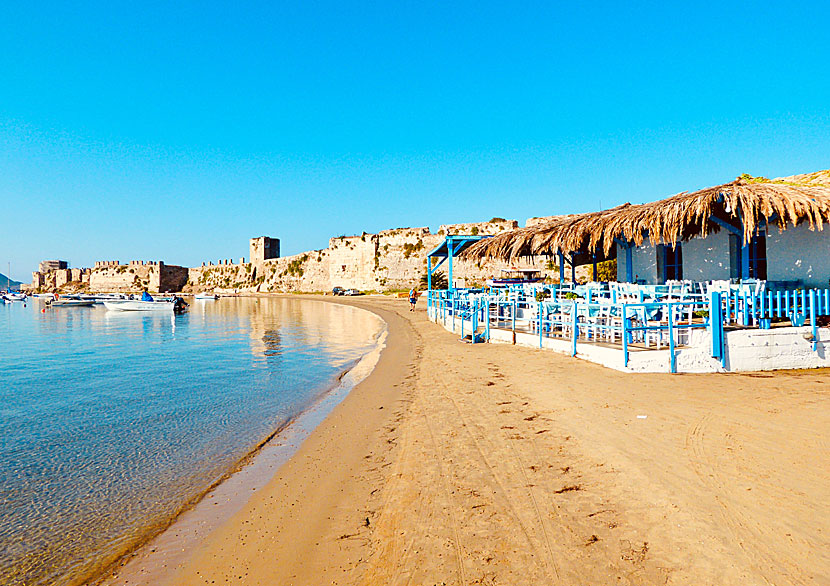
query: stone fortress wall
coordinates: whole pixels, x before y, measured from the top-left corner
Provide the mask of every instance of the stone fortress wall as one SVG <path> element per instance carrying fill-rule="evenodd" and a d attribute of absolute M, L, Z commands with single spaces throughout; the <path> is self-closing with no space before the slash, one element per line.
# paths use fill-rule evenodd
<path fill-rule="evenodd" d="M 134 260 L 123 266 L 117 261 L 97 261 L 93 268 L 56 269 L 44 272 L 38 271 L 33 273 L 33 281 L 26 289 L 33 291 L 116 292 L 139 292 L 146 288 L 149 292 L 160 293 L 181 291 L 187 282 L 190 270 L 186 267 L 167 265 L 160 261 L 142 261 Z"/>
<path fill-rule="evenodd" d="M 435 235 L 426 227 L 389 229 L 375 234 L 364 233 L 360 235 L 335 237 L 330 239 L 327 248 L 279 258 L 257 258 L 262 238 L 251 240 L 251 262 L 208 264 L 192 269 L 185 291 L 248 292 L 326 292 L 335 287 L 350 288 L 367 291 L 407 290 L 413 286 L 417 286 L 426 270 L 426 254 L 442 242 L 447 234 L 492 235 L 517 228 L 519 223 L 514 220 L 495 219 L 489 222 L 441 225 Z M 549 259 L 541 257 L 510 263 L 492 261 L 478 263 L 455 259 L 453 276 L 456 286 L 482 285 L 487 279 L 498 275 L 502 268 L 535 268 L 558 280 L 558 268 Z M 577 272 L 578 277 L 585 278 L 591 267 L 580 267 Z M 438 269 L 446 275 L 446 263 Z"/>
<path fill-rule="evenodd" d="M 426 227 L 392 229 L 374 233 L 330 238 L 328 247 L 281 258 L 279 240 L 265 236 L 251 239 L 249 261 L 224 259 L 190 268 L 164 264 L 160 261 L 132 261 L 125 265 L 115 261 L 97 261 L 93 269 L 69 269 L 34 273 L 30 290 L 47 291 L 66 289 L 97 291 L 138 292 L 145 288 L 154 293 L 178 291 L 191 292 L 209 291 L 222 292 L 326 292 L 335 287 L 352 288 L 364 291 L 406 290 L 418 285 L 426 270 L 426 254 L 441 243 L 446 235 L 493 235 L 519 227 L 517 221 L 495 218 L 488 222 L 441 225 L 435 235 Z M 509 263 L 491 261 L 479 263 L 455 259 L 453 278 L 456 286 L 477 286 L 507 268 L 534 268 L 557 280 L 559 272 L 554 259 L 540 257 Z M 579 267 L 577 276 L 585 278 L 591 267 Z M 438 269 L 446 275 L 447 267 L 445 263 Z"/>

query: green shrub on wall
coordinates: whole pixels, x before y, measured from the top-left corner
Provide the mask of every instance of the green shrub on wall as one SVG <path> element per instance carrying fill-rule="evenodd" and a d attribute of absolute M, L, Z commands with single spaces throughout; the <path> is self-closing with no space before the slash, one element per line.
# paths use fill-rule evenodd
<path fill-rule="evenodd" d="M 617 280 L 617 259 L 606 261 L 597 264 L 597 281 L 603 281 L 608 282 Z"/>

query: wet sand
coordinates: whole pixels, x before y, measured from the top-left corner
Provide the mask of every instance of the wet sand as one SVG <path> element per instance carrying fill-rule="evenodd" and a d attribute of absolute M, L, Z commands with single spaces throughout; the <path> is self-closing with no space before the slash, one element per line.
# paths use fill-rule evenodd
<path fill-rule="evenodd" d="M 468 345 L 426 319 L 423 303 L 411 314 L 405 299 L 366 298 L 344 301 L 377 312 L 388 323 L 387 345 L 373 373 L 350 393 L 271 480 L 231 520 L 208 536 L 169 579 L 168 584 L 356 585 L 361 584 L 423 585 L 654 584 L 830 584 L 830 452 L 826 433 L 830 426 L 828 371 L 711 375 L 635 375 L 616 372 L 573 358 L 527 348 L 498 345 Z"/>

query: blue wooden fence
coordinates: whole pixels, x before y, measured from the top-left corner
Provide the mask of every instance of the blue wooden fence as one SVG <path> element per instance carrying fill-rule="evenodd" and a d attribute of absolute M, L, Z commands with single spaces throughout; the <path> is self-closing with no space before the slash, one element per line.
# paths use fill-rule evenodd
<path fill-rule="evenodd" d="M 432 319 L 447 325 L 448 321 L 460 326 L 462 337 L 470 336 L 471 343 L 490 340 L 491 328 L 537 334 L 541 348 L 546 338 L 569 339 L 572 343 L 572 354 L 576 354 L 578 341 L 619 344 L 622 350 L 624 365 L 628 365 L 631 350 L 636 345 L 638 351 L 668 347 L 670 372 L 676 372 L 676 347 L 687 342 L 693 329 L 707 329 L 711 337 L 711 355 L 725 364 L 726 328 L 745 327 L 771 328 L 773 321 L 787 321 L 798 327 L 811 324 L 813 350 L 817 349 L 819 317 L 830 316 L 830 289 L 755 292 L 744 290 L 713 291 L 707 296 L 691 295 L 678 299 L 655 299 L 654 288 L 643 287 L 634 301 L 618 302 L 613 292 L 588 289 L 587 298 L 574 297 L 572 288 L 544 286 L 515 286 L 493 291 L 466 289 L 428 292 L 428 310 Z"/>

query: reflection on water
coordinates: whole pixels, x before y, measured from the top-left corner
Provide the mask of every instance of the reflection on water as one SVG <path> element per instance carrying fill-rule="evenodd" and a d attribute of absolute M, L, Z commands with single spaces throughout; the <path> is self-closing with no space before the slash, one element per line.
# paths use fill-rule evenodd
<path fill-rule="evenodd" d="M 192 302 L 189 314 L 178 316 L 108 312 L 102 308 L 54 308 L 41 313 L 39 303 L 0 306 L 0 334 L 5 342 L 0 358 L 0 584 L 71 584 L 119 556 L 169 519 L 234 466 L 254 446 L 310 404 L 331 385 L 338 375 L 371 347 L 381 325 L 374 315 L 353 308 L 306 300 L 242 298 Z"/>

